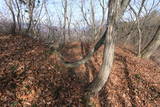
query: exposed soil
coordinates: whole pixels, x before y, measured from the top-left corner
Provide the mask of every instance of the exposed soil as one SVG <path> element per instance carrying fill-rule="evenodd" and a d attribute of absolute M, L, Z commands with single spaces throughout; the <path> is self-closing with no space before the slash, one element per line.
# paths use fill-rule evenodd
<path fill-rule="evenodd" d="M 100 48 L 97 53 L 93 56 L 89 62 L 76 68 L 67 68 L 62 64 L 60 59 L 57 53 L 53 52 L 46 47 L 42 42 L 34 40 L 28 37 L 18 36 L 4 35 L 0 37 L 0 107 L 13 107 L 11 106 L 20 107 L 46 107 L 84 107 L 84 102 L 82 98 L 84 92 L 84 88 L 93 78 L 98 72 L 102 63 L 103 47 Z M 112 71 L 108 81 L 103 89 L 100 93 L 95 99 L 98 106 L 106 107 L 107 106 L 115 107 L 130 106 L 137 107 L 141 106 L 148 107 L 155 107 L 160 105 L 160 69 L 159 65 L 152 61 L 143 59 L 136 57 L 134 53 L 128 48 L 122 47 L 117 47 L 116 50 L 114 63 Z M 74 61 L 79 59 L 83 57 L 86 53 L 86 51 L 83 53 L 79 42 L 74 42 L 67 45 L 65 49 L 61 52 L 67 61 Z M 90 48 L 86 48 L 88 52 Z"/>

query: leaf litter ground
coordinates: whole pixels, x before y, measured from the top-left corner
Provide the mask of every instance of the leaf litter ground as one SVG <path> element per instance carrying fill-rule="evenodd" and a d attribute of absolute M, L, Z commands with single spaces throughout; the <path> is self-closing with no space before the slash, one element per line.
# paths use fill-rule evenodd
<path fill-rule="evenodd" d="M 103 48 L 102 46 L 91 59 L 90 61 L 85 64 L 75 68 L 67 68 L 62 64 L 60 59 L 57 53 L 52 53 L 51 50 L 40 41 L 34 40 L 32 38 L 21 36 L 1 35 L 0 38 L 0 107 L 9 107 L 13 106 L 18 107 L 45 107 L 43 106 L 52 107 L 84 107 L 83 97 L 85 86 L 93 79 L 100 69 L 100 65 L 102 64 Z M 95 96 L 95 102 L 97 107 L 101 106 L 104 107 L 109 106 L 113 107 L 132 106 L 143 106 L 147 107 L 156 106 L 160 105 L 160 69 L 159 65 L 152 61 L 143 59 L 136 57 L 134 53 L 128 48 L 120 46 L 116 48 L 114 64 L 112 70 L 111 74 L 108 81 L 102 90 L 96 98 Z M 78 42 L 72 42 L 64 49 L 61 52 L 67 61 L 75 61 L 83 57 L 88 51 L 83 52 L 81 48 L 81 44 Z M 88 43 L 85 47 L 89 52 Z"/>

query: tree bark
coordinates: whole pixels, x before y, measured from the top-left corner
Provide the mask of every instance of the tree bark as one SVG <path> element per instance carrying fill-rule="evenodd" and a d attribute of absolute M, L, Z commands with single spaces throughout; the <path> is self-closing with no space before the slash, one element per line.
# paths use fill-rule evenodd
<path fill-rule="evenodd" d="M 113 25 L 109 25 L 108 30 L 107 36 L 105 40 L 104 57 L 103 63 L 101 69 L 101 70 L 97 76 L 91 83 L 88 87 L 87 89 L 89 97 L 90 96 L 97 94 L 99 92 L 106 82 L 109 76 L 111 70 L 114 57 L 114 50 L 115 46 L 114 42 L 113 31 L 114 31 L 113 29 Z"/>
<path fill-rule="evenodd" d="M 117 23 L 124 12 L 130 1 L 131 0 L 118 0 L 120 1 L 114 0 L 109 0 L 108 7 L 108 17 L 107 22 L 108 28 L 105 39 L 104 49 L 103 62 L 101 69 L 98 75 L 94 79 L 88 86 L 86 90 L 86 99 L 88 104 L 92 103 L 92 101 L 90 101 L 91 97 L 92 97 L 98 94 L 98 93 L 102 88 L 105 84 L 108 79 L 109 75 L 111 71 L 112 66 L 114 58 L 115 42 L 114 44 L 115 38 L 115 30 Z"/>

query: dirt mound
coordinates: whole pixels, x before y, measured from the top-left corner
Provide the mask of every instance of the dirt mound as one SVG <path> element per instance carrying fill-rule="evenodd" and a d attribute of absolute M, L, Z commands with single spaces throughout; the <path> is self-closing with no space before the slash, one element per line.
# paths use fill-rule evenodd
<path fill-rule="evenodd" d="M 84 88 L 94 77 L 98 72 L 100 70 L 100 66 L 102 62 L 103 51 L 103 47 L 93 56 L 89 62 L 76 68 L 66 68 L 61 62 L 59 58 L 57 53 L 53 53 L 45 46 L 40 42 L 32 39 L 28 37 L 16 36 L 0 36 L 0 106 L 4 107 L 7 106 L 15 106 L 19 107 L 24 106 L 53 106 L 57 107 L 66 106 L 78 106 L 83 107 L 84 102 L 82 98 L 84 92 Z M 106 85 L 100 93 L 98 99 L 101 106 L 106 107 L 106 105 L 115 106 L 156 106 L 160 105 L 160 69 L 157 64 L 149 60 L 145 60 L 140 58 L 135 57 L 134 53 L 132 53 L 129 49 L 116 47 L 116 50 L 114 64 L 109 80 Z M 69 45 L 61 52 L 65 58 L 69 61 L 74 61 L 79 59 L 83 57 L 89 49 L 89 47 L 84 53 L 81 47 L 81 43 L 75 42 Z"/>

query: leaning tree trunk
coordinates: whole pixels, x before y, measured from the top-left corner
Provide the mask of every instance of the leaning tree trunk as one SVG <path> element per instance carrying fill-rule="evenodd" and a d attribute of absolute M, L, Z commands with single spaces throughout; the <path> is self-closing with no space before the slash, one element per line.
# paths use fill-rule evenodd
<path fill-rule="evenodd" d="M 97 76 L 91 83 L 88 87 L 87 89 L 88 93 L 86 93 L 90 96 L 97 94 L 99 92 L 106 82 L 109 76 L 112 66 L 114 55 L 114 47 L 115 47 L 113 35 L 113 25 L 109 25 L 108 29 L 108 33 L 105 41 L 104 56 L 103 64 L 102 65 L 101 70 Z"/>
<path fill-rule="evenodd" d="M 148 44 L 143 50 L 141 53 L 142 54 L 142 58 L 150 58 L 150 57 L 154 52 L 155 51 L 157 50 L 160 45 L 160 25 L 159 25 L 157 30 L 152 39 Z"/>
<path fill-rule="evenodd" d="M 103 63 L 101 69 L 99 73 L 96 77 L 89 85 L 87 88 L 86 97 L 88 102 L 86 103 L 92 103 L 92 101 L 90 101 L 90 98 L 98 93 L 102 88 L 105 84 L 108 79 L 109 75 L 111 71 L 112 66 L 114 57 L 115 43 L 114 44 L 115 36 L 115 28 L 117 24 L 117 23 L 124 12 L 124 11 L 128 5 L 128 4 L 130 0 L 109 0 L 108 7 L 108 16 L 107 23 L 108 29 L 105 30 L 107 30 L 104 47 L 104 52 Z"/>

